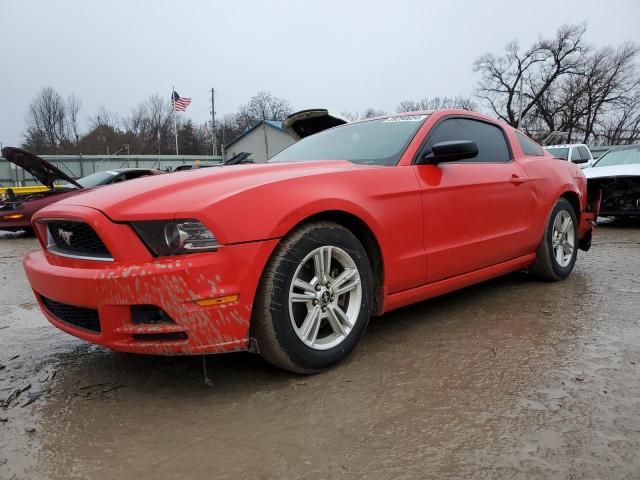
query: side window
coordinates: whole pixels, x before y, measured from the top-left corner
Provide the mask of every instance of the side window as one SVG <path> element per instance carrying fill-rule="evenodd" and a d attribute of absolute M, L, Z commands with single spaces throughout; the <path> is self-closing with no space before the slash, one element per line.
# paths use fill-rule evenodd
<path fill-rule="evenodd" d="M 520 145 L 525 155 L 540 156 L 544 155 L 543 149 L 535 142 L 529 138 L 525 135 L 519 132 L 516 132 L 517 137 Z"/>
<path fill-rule="evenodd" d="M 578 148 L 579 147 L 573 147 L 571 148 L 570 161 L 573 161 L 571 162 L 578 160 L 578 162 L 581 158 L 580 152 Z"/>
<path fill-rule="evenodd" d="M 587 148 L 583 146 L 579 146 L 578 149 L 579 150 L 581 159 L 587 161 L 591 160 L 588 149 Z"/>
<path fill-rule="evenodd" d="M 469 140 L 475 142 L 478 148 L 479 153 L 475 158 L 464 161 L 466 162 L 489 163 L 505 163 L 511 160 L 510 154 L 503 131 L 498 127 L 486 122 L 463 118 L 450 118 L 444 120 L 435 127 L 434 131 L 430 133 L 426 144 L 422 151 L 423 153 L 430 153 L 432 145 L 446 141 L 452 141 Z"/>

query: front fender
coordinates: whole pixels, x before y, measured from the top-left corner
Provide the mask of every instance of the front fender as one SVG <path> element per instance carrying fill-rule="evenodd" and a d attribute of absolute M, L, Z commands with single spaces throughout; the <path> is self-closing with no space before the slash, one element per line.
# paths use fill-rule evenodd
<path fill-rule="evenodd" d="M 184 218 L 196 218 L 206 223 L 223 245 L 283 237 L 297 225 L 308 218 L 327 211 L 342 211 L 357 217 L 368 226 L 379 244 L 385 266 L 385 280 L 390 290 L 409 288 L 423 283 L 426 269 L 423 241 L 423 217 L 419 183 L 410 167 L 364 167 L 359 169 L 319 174 L 307 177 L 283 179 L 239 191 L 204 208 L 200 207 L 179 212 L 175 215 Z"/>
<path fill-rule="evenodd" d="M 284 236 L 302 222 L 309 218 L 328 212 L 342 212 L 356 217 L 366 224 L 379 242 L 384 242 L 385 237 L 383 229 L 378 220 L 373 214 L 354 201 L 342 198 L 327 198 L 322 200 L 318 199 L 312 200 L 283 215 L 274 226 L 270 237 L 278 238 Z M 381 243 L 381 248 L 387 247 Z"/>

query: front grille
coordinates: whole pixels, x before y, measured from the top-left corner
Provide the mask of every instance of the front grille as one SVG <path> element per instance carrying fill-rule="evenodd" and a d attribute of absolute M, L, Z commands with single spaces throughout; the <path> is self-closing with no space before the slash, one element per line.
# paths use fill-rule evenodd
<path fill-rule="evenodd" d="M 40 295 L 40 299 L 48 311 L 54 316 L 61 321 L 82 329 L 88 330 L 99 334 L 101 330 L 98 311 L 95 309 L 75 306 L 55 301 Z"/>
<path fill-rule="evenodd" d="M 100 238 L 92 228 L 86 223 L 74 221 L 70 221 L 52 220 L 47 223 L 49 249 L 54 253 L 71 256 L 91 258 L 105 260 L 111 260 L 112 256 Z"/>

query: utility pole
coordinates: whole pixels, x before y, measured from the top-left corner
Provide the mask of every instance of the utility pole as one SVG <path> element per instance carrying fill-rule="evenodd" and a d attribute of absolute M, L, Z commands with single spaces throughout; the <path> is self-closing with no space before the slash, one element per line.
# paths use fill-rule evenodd
<path fill-rule="evenodd" d="M 523 106 L 523 77 L 522 75 L 520 79 L 519 98 L 519 108 L 518 119 L 517 128 L 520 129 L 521 127 L 522 114 Z"/>
<path fill-rule="evenodd" d="M 214 157 L 216 154 L 216 148 L 215 131 L 216 133 L 215 126 L 215 92 L 214 88 L 211 88 L 211 110 L 212 122 L 211 126 L 212 144 L 212 153 Z"/>

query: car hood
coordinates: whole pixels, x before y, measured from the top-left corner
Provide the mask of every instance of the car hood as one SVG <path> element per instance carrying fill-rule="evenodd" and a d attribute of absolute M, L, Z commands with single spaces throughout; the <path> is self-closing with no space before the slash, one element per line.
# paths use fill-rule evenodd
<path fill-rule="evenodd" d="M 601 178 L 621 176 L 640 176 L 640 164 L 629 164 L 627 165 L 619 165 L 600 167 L 590 167 L 582 170 L 584 174 L 587 178 Z"/>
<path fill-rule="evenodd" d="M 324 130 L 347 123 L 347 120 L 337 115 L 331 113 L 325 109 L 309 109 L 296 112 L 290 115 L 283 121 L 282 125 L 295 139 L 301 139 Z"/>
<path fill-rule="evenodd" d="M 73 205 L 90 207 L 101 211 L 114 221 L 123 221 L 165 219 L 172 218 L 181 212 L 197 212 L 237 193 L 269 184 L 307 176 L 374 167 L 358 165 L 343 160 L 331 160 L 327 161 L 314 161 L 239 165 L 190 170 L 141 178 L 133 182 L 124 182 L 105 188 L 92 189 L 56 203 L 56 206 Z"/>
<path fill-rule="evenodd" d="M 34 154 L 18 148 L 12 147 L 6 147 L 2 149 L 2 156 L 10 162 L 22 168 L 30 174 L 41 183 L 49 188 L 53 188 L 56 181 L 63 181 L 71 184 L 78 188 L 84 188 L 72 178 L 50 163 Z"/>

